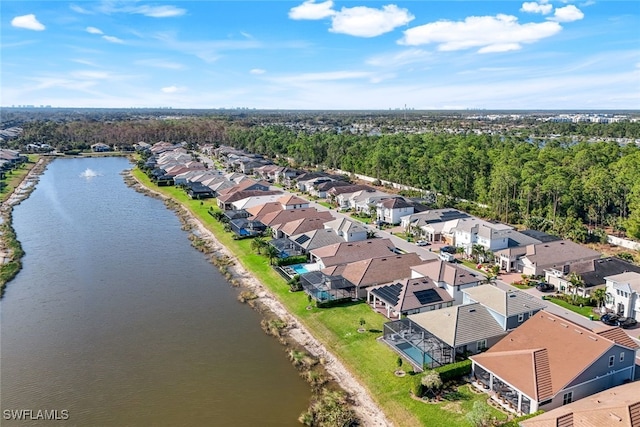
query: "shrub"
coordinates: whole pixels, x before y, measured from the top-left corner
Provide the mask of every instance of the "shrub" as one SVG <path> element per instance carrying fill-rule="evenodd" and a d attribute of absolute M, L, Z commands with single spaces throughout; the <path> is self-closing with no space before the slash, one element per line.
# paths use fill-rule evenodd
<path fill-rule="evenodd" d="M 439 373 L 441 378 L 443 382 L 446 382 L 459 379 L 466 375 L 468 375 L 471 373 L 472 363 L 471 359 L 467 359 L 462 361 L 438 367 L 433 370 Z"/>
<path fill-rule="evenodd" d="M 274 261 L 274 264 L 278 266 L 283 266 L 297 264 L 306 263 L 307 261 L 307 256 L 305 255 L 299 255 L 297 256 L 292 256 L 285 258 L 279 258 Z"/>

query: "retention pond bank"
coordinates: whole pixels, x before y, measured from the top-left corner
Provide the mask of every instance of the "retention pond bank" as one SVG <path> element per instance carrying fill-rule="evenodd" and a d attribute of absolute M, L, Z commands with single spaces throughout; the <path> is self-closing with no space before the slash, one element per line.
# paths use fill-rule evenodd
<path fill-rule="evenodd" d="M 7 288 L 1 304 L 1 406 L 3 410 L 67 410 L 69 421 L 50 421 L 47 425 L 98 425 L 102 426 L 145 425 L 298 426 L 297 418 L 308 406 L 311 391 L 284 355 L 280 344 L 260 329 L 260 314 L 237 302 L 238 289 L 233 288 L 203 254 L 193 249 L 178 218 L 157 199 L 146 197 L 125 185 L 120 172 L 132 166 L 123 158 L 58 159 L 50 163 L 30 197 L 13 209 L 13 226 L 25 252 L 22 270 Z M 2 425 L 30 425 L 26 423 L 3 420 Z"/>

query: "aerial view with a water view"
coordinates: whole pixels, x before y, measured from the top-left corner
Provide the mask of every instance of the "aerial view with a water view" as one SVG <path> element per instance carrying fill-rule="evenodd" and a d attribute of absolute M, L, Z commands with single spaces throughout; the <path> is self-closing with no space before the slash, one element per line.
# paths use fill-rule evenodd
<path fill-rule="evenodd" d="M 640 49 L 640 8 L 632 1 L 382 1 L 376 0 L 218 1 L 147 0 L 9 1 L 0 4 L 0 426 L 473 427 L 640 426 Z"/>

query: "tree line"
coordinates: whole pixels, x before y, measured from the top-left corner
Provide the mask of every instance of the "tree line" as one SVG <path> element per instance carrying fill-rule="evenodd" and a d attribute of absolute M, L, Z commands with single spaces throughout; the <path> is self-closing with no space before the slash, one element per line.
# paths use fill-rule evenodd
<path fill-rule="evenodd" d="M 438 194 L 438 204 L 444 206 L 459 204 L 468 210 L 480 209 L 473 202 L 488 206 L 481 215 L 550 232 L 579 241 L 588 239 L 589 229 L 608 227 L 640 239 L 640 148 L 634 144 L 622 145 L 616 142 L 591 142 L 595 136 L 640 138 L 640 122 L 627 122 L 604 124 L 536 122 L 525 120 L 517 126 L 504 127 L 504 123 L 497 123 L 495 132 L 474 132 L 474 128 L 487 125 L 462 118 L 431 118 L 431 131 L 420 133 L 401 132 L 381 134 L 357 134 L 341 131 L 339 127 L 323 132 L 305 130 L 305 126 L 290 126 L 283 124 L 287 117 L 276 115 L 249 115 L 243 116 L 156 118 L 113 120 L 87 118 L 61 121 L 40 120 L 24 123 L 22 136 L 4 144 L 17 149 L 31 143 L 46 143 L 60 150 L 87 149 L 94 143 L 100 142 L 126 149 L 141 141 L 152 143 L 160 141 L 179 142 L 185 141 L 192 146 L 199 144 L 229 145 L 276 159 L 283 164 L 315 169 L 340 169 L 427 190 Z M 301 125 L 331 121 L 331 116 L 313 118 L 301 116 L 292 121 Z M 399 118 L 395 116 L 385 123 L 383 115 L 370 119 L 392 131 Z M 336 121 L 344 125 L 344 117 L 337 115 Z"/>

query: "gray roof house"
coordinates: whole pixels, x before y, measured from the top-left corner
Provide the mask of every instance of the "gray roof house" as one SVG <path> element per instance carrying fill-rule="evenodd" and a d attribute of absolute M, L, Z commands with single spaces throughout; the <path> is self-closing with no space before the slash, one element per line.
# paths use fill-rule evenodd
<path fill-rule="evenodd" d="M 507 334 L 495 320 L 488 310 L 479 303 L 452 306 L 446 308 L 414 314 L 402 319 L 386 323 L 383 332 L 383 341 L 405 357 L 419 372 L 424 368 L 433 368 L 455 362 L 457 355 L 462 355 L 484 351 L 499 341 Z"/>
<path fill-rule="evenodd" d="M 450 263 L 439 260 L 434 260 L 412 267 L 411 278 L 426 277 L 430 279 L 440 287 L 445 289 L 454 300 L 456 304 L 461 304 L 463 300 L 462 290 L 477 286 L 485 279 L 485 276 Z"/>
<path fill-rule="evenodd" d="M 290 240 L 297 246 L 299 247 L 303 254 L 315 249 L 337 244 L 346 242 L 331 229 L 318 229 L 290 236 Z"/>
<path fill-rule="evenodd" d="M 367 239 L 368 228 L 360 222 L 350 220 L 343 218 L 339 218 L 325 223 L 325 228 L 329 228 L 332 229 L 347 242 L 361 241 Z"/>
<path fill-rule="evenodd" d="M 367 301 L 376 311 L 380 312 L 390 319 L 399 319 L 405 316 L 431 310 L 439 309 L 453 305 L 453 299 L 445 289 L 439 287 L 432 281 L 428 278 L 423 277 L 421 278 L 405 278 L 381 285 L 370 287 L 367 291 Z"/>
<path fill-rule="evenodd" d="M 487 308 L 498 324 L 506 331 L 514 329 L 520 325 L 539 311 L 544 309 L 545 305 L 538 299 L 531 295 L 519 290 L 504 290 L 492 285 L 483 285 L 463 290 L 463 304 L 476 303 L 480 303 Z"/>
<path fill-rule="evenodd" d="M 571 265 L 597 259 L 601 257 L 600 253 L 596 251 L 568 240 L 560 240 L 546 243 L 541 243 L 527 246 L 527 250 L 525 256 L 521 259 L 522 263 L 522 273 L 535 276 L 545 274 L 545 270 L 554 270 L 561 274 L 566 274 L 570 271 Z"/>

